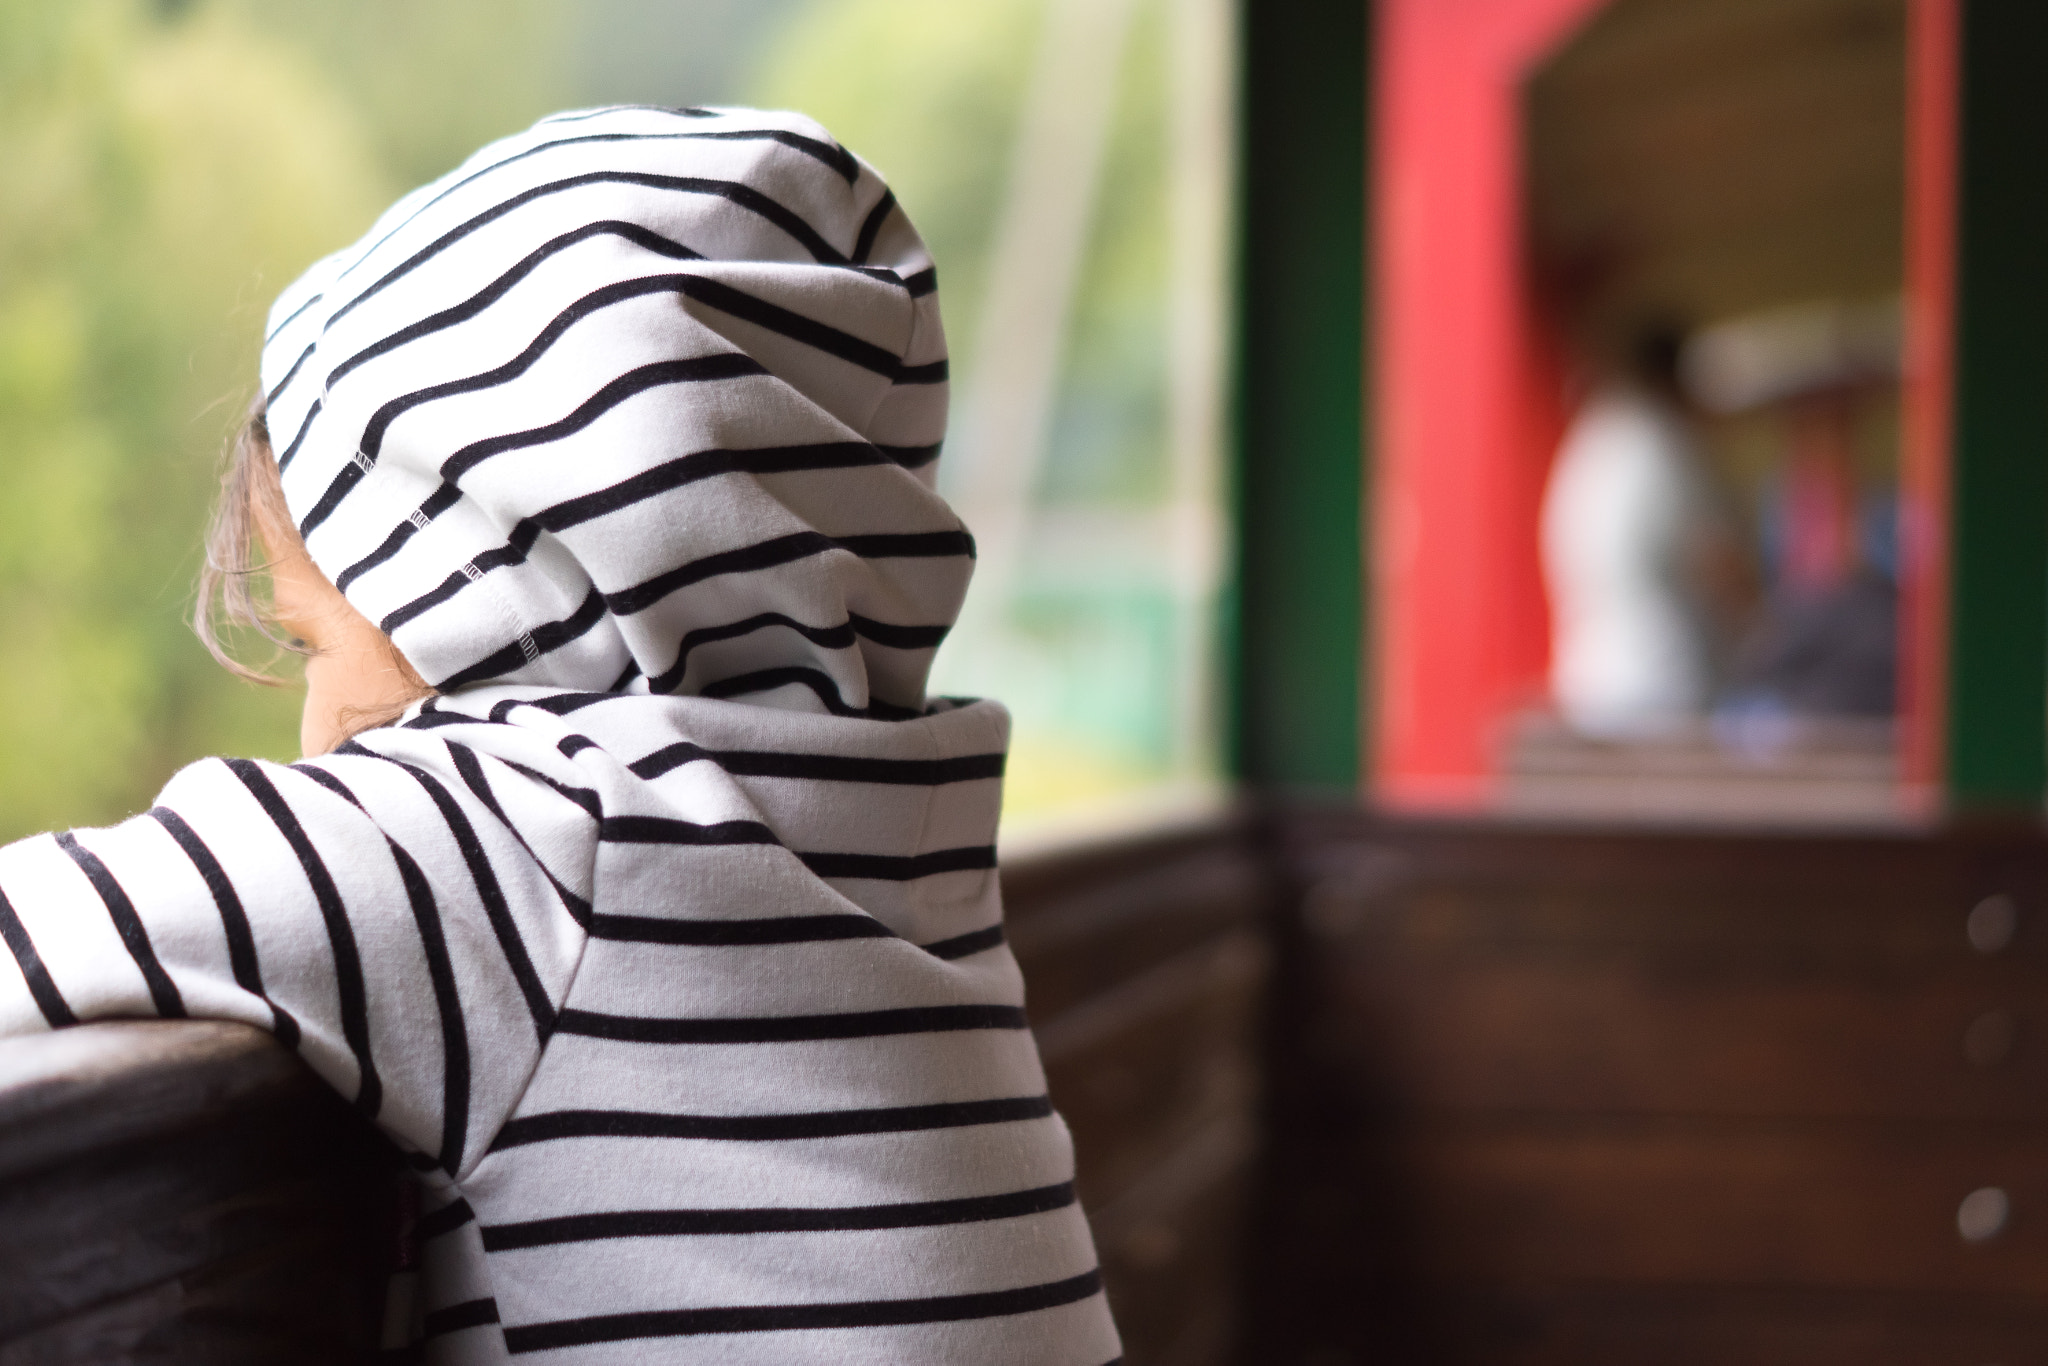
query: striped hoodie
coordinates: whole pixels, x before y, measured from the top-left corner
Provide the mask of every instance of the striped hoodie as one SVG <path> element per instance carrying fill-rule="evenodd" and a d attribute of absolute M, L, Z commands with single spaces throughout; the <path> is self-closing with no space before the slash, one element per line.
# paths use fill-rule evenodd
<path fill-rule="evenodd" d="M 737 110 L 617 108 L 552 116 L 402 200 L 357 244 L 317 264 L 276 302 L 262 361 L 268 418 L 289 505 L 315 561 L 441 694 L 327 756 L 288 765 L 211 759 L 177 774 L 152 810 L 112 828 L 34 837 L 0 851 L 0 1031 L 19 1034 L 107 1016 L 243 1020 L 270 1030 L 409 1152 L 425 1189 L 416 1294 L 395 1306 L 386 1341 L 427 1362 L 1104 1363 L 1118 1357 L 1063 1125 L 1051 1108 L 1002 927 L 993 845 L 1008 719 L 994 703 L 926 699 L 924 679 L 972 571 L 972 540 L 932 486 L 947 397 L 945 351 L 930 257 L 877 174 L 802 117 Z"/>

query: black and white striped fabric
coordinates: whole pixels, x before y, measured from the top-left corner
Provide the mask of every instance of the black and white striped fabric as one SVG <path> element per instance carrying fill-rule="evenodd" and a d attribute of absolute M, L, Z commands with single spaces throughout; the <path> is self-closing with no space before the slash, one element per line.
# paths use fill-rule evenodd
<path fill-rule="evenodd" d="M 945 414 L 944 349 L 929 258 L 878 177 L 803 118 L 738 111 L 616 109 L 552 117 L 399 203 L 362 243 L 317 265 L 278 302 L 263 371 L 288 500 L 317 562 L 444 693 L 328 756 L 293 765 L 206 760 L 175 777 L 154 809 L 114 828 L 31 838 L 0 852 L 0 1031 L 18 1033 L 111 1016 L 223 1017 L 268 1027 L 411 1152 L 427 1191 L 415 1302 L 396 1306 L 389 1340 L 431 1362 L 1106 1362 L 1118 1356 L 1062 1124 L 1051 1108 L 1001 921 L 993 849 L 1008 718 L 994 703 L 927 702 L 923 680 L 971 571 L 971 542 L 930 484 Z"/>
<path fill-rule="evenodd" d="M 880 178 L 806 119 L 750 112 L 612 110 L 559 116 L 483 151 L 450 176 L 399 202 L 360 244 L 319 263 L 277 301 L 262 363 L 266 402 L 288 501 L 315 560 L 433 684 L 450 691 L 485 680 L 720 696 L 799 688 L 836 715 L 913 716 L 931 654 L 965 591 L 973 545 L 930 481 L 946 416 L 946 354 L 930 257 Z"/>

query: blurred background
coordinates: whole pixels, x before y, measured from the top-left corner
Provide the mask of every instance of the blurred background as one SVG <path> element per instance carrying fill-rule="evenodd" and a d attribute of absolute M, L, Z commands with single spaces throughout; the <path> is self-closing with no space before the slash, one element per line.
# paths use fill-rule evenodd
<path fill-rule="evenodd" d="M 939 690 L 999 696 L 1018 717 L 1003 820 L 1005 914 L 1131 1363 L 2006 1366 L 2048 1355 L 2048 374 L 2048 8 L 2011 0 L 87 0 L 0 0 L 0 836 L 131 812 L 184 760 L 218 751 L 290 756 L 297 699 L 227 678 L 184 628 L 216 451 L 247 399 L 267 302 L 307 261 L 353 239 L 391 198 L 550 109 L 601 102 L 754 102 L 812 113 L 889 177 L 938 257 L 954 359 L 954 416 L 940 478 L 983 552 L 967 614 L 937 662 Z"/>
<path fill-rule="evenodd" d="M 955 381 L 955 419 L 941 478 L 983 547 L 972 614 L 941 658 L 937 690 L 1002 696 L 1018 717 L 1007 809 L 1014 822 L 1201 801 L 1217 784 L 1213 647 L 1219 568 L 1219 437 L 1229 70 L 1228 6 L 1208 0 L 982 0 L 970 6 L 938 0 L 382 0 L 343 7 L 310 0 L 0 0 L 0 441 L 0 840 L 138 810 L 178 765 L 214 752 L 295 758 L 295 696 L 241 684 L 218 671 L 184 626 L 218 450 L 252 393 L 256 347 L 270 299 L 310 261 L 353 240 L 399 194 L 553 109 L 604 103 L 747 103 L 809 112 L 887 175 L 941 262 Z"/>

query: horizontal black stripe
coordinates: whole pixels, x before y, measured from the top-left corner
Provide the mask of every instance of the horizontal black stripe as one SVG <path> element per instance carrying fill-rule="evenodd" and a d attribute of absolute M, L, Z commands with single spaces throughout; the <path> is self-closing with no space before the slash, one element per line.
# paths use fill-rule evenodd
<path fill-rule="evenodd" d="M 408 410 L 439 400 L 500 387 L 523 377 L 576 323 L 605 309 L 648 296 L 673 293 L 680 276 L 669 273 L 615 281 L 578 298 L 551 319 L 517 355 L 493 368 L 402 393 L 382 404 L 368 419 L 359 446 L 373 462 L 379 455 L 391 425 Z"/>
<path fill-rule="evenodd" d="M 675 661 L 670 668 L 648 679 L 649 692 L 660 694 L 673 693 L 685 677 L 691 655 L 704 645 L 740 638 L 758 631 L 778 627 L 792 631 L 811 643 L 829 649 L 846 649 L 855 646 L 857 637 L 851 620 L 834 627 L 814 627 L 783 614 L 770 612 L 758 614 L 738 621 L 693 630 L 685 634 L 679 643 Z"/>
<path fill-rule="evenodd" d="M 527 636 L 537 648 L 536 659 L 554 652 L 592 630 L 605 616 L 602 595 L 593 587 L 577 611 L 568 618 L 534 627 Z M 523 643 L 514 641 L 471 666 L 444 679 L 433 681 L 438 691 L 451 692 L 471 684 L 511 673 L 529 664 Z"/>
<path fill-rule="evenodd" d="M 683 138 L 713 140 L 769 140 L 805 153 L 835 171 L 850 185 L 856 182 L 860 168 L 852 154 L 838 144 L 811 138 L 791 131 L 779 129 L 737 129 L 681 134 Z"/>
<path fill-rule="evenodd" d="M 357 259 L 336 278 L 345 278 L 390 240 L 445 198 L 482 178 L 528 158 L 567 146 L 608 143 L 697 140 L 709 137 L 724 140 L 768 140 L 796 146 L 786 139 L 800 137 L 780 130 L 746 129 L 723 133 L 619 133 L 585 134 L 542 143 L 497 161 L 444 188 L 360 254 Z M 547 123 L 567 122 L 609 114 L 620 109 L 644 109 L 695 118 L 715 117 L 712 111 L 654 106 L 625 105 L 581 115 L 543 120 Z M 801 147 L 804 151 L 817 155 L 808 147 Z"/>
<path fill-rule="evenodd" d="M 686 946 L 755 946 L 895 937 L 887 927 L 867 915 L 841 914 L 725 920 L 687 920 L 601 913 L 594 916 L 589 929 L 593 939 Z"/>
<path fill-rule="evenodd" d="M 977 552 L 973 537 L 964 529 L 949 531 L 921 533 L 892 533 L 839 536 L 836 543 L 864 559 L 958 557 L 974 558 Z"/>
<path fill-rule="evenodd" d="M 411 720 L 403 723 L 404 728 L 428 730 L 451 726 L 468 725 L 486 725 L 492 722 L 468 714 L 435 708 L 432 703 L 440 699 L 429 699 L 429 706 Z"/>
<path fill-rule="evenodd" d="M 992 869 L 996 867 L 996 849 L 991 845 L 940 850 L 913 856 L 900 856 L 845 853 L 800 853 L 799 857 L 811 871 L 821 877 L 905 881 L 947 872 Z"/>
<path fill-rule="evenodd" d="M 678 291 L 688 298 L 739 319 L 758 325 L 893 381 L 902 382 L 913 370 L 895 353 L 841 330 L 755 297 L 715 279 L 687 275 L 678 282 Z"/>
<path fill-rule="evenodd" d="M 895 383 L 906 385 L 927 385 L 945 383 L 949 378 L 949 365 L 947 361 L 942 360 L 923 365 L 902 367 L 895 376 Z"/>
<path fill-rule="evenodd" d="M 454 481 L 487 459 L 506 452 L 545 444 L 586 428 L 598 418 L 630 398 L 656 388 L 764 375 L 769 372 L 756 360 L 739 352 L 725 352 L 657 362 L 630 370 L 607 383 L 565 417 L 539 427 L 485 439 L 458 450 L 439 467 L 443 478 Z"/>
<path fill-rule="evenodd" d="M 507 1350 L 516 1354 L 598 1343 L 694 1335 L 871 1327 L 959 1321 L 1017 1315 L 1057 1307 L 1090 1298 L 1101 1291 L 1101 1273 L 1097 1270 L 1060 1281 L 1002 1291 L 912 1299 L 813 1304 L 724 1307 L 614 1314 L 505 1328 Z"/>
<path fill-rule="evenodd" d="M 1041 1095 L 963 1102 L 796 1113 L 724 1116 L 597 1110 L 555 1111 L 508 1120 L 490 1147 L 493 1152 L 540 1142 L 585 1138 L 665 1139 L 749 1142 L 797 1141 L 933 1130 L 1041 1120 L 1054 1114 L 1050 1098 Z"/>
<path fill-rule="evenodd" d="M 935 292 L 937 285 L 937 271 L 934 265 L 904 278 L 904 285 L 912 297 L 921 297 Z"/>
<path fill-rule="evenodd" d="M 629 764 L 629 771 L 644 779 L 653 779 L 693 762 L 704 761 L 717 764 L 717 753 L 689 741 L 674 743 Z"/>
<path fill-rule="evenodd" d="M 589 930 L 593 938 L 607 941 L 706 947 L 750 947 L 853 940 L 898 938 L 893 931 L 867 915 L 824 915 L 723 920 L 683 919 L 598 913 L 591 919 Z M 920 946 L 935 957 L 950 961 L 984 951 L 1005 942 L 1004 928 L 1000 924 Z"/>
<path fill-rule="evenodd" d="M 787 1207 L 621 1211 L 575 1215 L 483 1227 L 483 1247 L 492 1252 L 621 1238 L 739 1235 L 767 1233 L 860 1231 L 944 1226 L 1024 1217 L 1069 1207 L 1076 1201 L 1072 1182 L 1003 1194 L 945 1200 L 848 1207 Z"/>
<path fill-rule="evenodd" d="M 638 777 L 652 779 L 696 760 L 706 760 L 733 775 L 897 785 L 933 786 L 1003 777 L 1005 757 L 1002 753 L 977 754 L 939 760 L 904 760 L 744 750 L 709 751 L 689 742 L 677 742 L 631 763 L 628 768 Z"/>
<path fill-rule="evenodd" d="M 896 464 L 908 469 L 922 468 L 937 459 L 941 453 L 942 443 L 918 446 L 883 445 L 878 443 L 877 448 Z"/>
<path fill-rule="evenodd" d="M 518 354 L 498 367 L 393 397 L 371 416 L 357 446 L 373 462 L 382 453 L 385 436 L 397 418 L 427 403 L 505 385 L 521 377 L 577 323 L 603 309 L 659 293 L 678 293 L 895 381 L 906 371 L 896 353 L 699 274 L 651 274 L 608 284 L 564 307 Z M 328 375 L 328 388 L 368 361 L 476 316 L 549 258 L 595 236 L 617 236 L 663 257 L 698 258 L 697 252 L 632 223 L 602 221 L 581 226 L 544 243 L 471 297 L 362 348 Z M 476 462 L 461 451 L 442 466 L 442 475 L 454 480 Z"/>
<path fill-rule="evenodd" d="M 863 442 L 838 442 L 740 450 L 715 449 L 696 452 L 664 462 L 610 486 L 559 503 L 514 523 L 501 549 L 483 552 L 475 561 L 482 570 L 523 562 L 542 530 L 555 533 L 628 508 L 664 493 L 707 479 L 734 474 L 754 475 L 877 466 L 889 460 L 879 449 Z M 393 557 L 421 529 L 410 519 L 393 528 L 379 547 L 344 571 L 335 581 L 344 590 L 360 575 Z M 454 483 L 445 483 L 417 509 L 429 523 L 461 499 L 461 489 Z"/>
<path fill-rule="evenodd" d="M 498 1308 L 494 1299 L 487 1297 L 461 1303 L 427 1313 L 424 1317 L 422 1328 L 424 1337 L 431 1338 L 471 1328 L 495 1324 L 500 1321 Z"/>
<path fill-rule="evenodd" d="M 935 648 L 951 630 L 946 625 L 899 625 L 877 621 L 852 613 L 844 623 L 829 627 L 814 627 L 783 614 L 770 612 L 715 626 L 698 628 L 685 634 L 678 646 L 676 659 L 669 669 L 648 679 L 648 691 L 661 695 L 677 690 L 686 675 L 691 654 L 704 645 L 739 638 L 757 631 L 780 627 L 794 632 L 811 643 L 832 650 L 852 648 L 861 637 L 892 648 L 907 649 Z"/>
<path fill-rule="evenodd" d="M 495 388 L 521 378 L 575 323 L 604 309 L 652 294 L 678 293 L 894 379 L 903 368 L 894 354 L 832 327 L 754 297 L 716 279 L 686 273 L 646 276 L 614 282 L 579 298 L 552 319 L 516 357 L 489 370 L 405 393 L 383 404 L 367 422 L 359 447 L 374 463 L 392 422 L 409 410 L 440 399 Z M 363 362 L 478 313 L 552 252 L 599 233 L 617 235 L 667 255 L 696 256 L 690 250 L 628 223 L 596 223 L 559 237 L 534 252 L 472 299 L 384 338 L 337 367 L 330 384 Z M 503 437 L 455 452 L 440 468 L 445 479 L 455 480 L 481 460 L 501 452 L 493 444 L 514 439 Z M 583 422 L 536 429 L 548 440 L 588 424 Z M 740 374 L 766 374 L 757 364 L 747 364 Z M 526 438 L 502 450 L 536 443 Z M 719 374 L 708 378 L 734 378 L 737 374 Z M 853 443 L 876 455 L 865 443 Z"/>
<path fill-rule="evenodd" d="M 591 185 L 624 184 L 685 194 L 722 198 L 771 223 L 800 244 L 817 262 L 834 265 L 846 264 L 846 259 L 798 215 L 751 186 L 732 181 L 619 170 L 597 170 L 530 187 L 450 229 L 385 274 L 331 315 L 326 327 L 330 328 L 349 312 L 461 240 L 527 204 Z M 364 260 L 377 249 L 373 245 Z"/>
<path fill-rule="evenodd" d="M 562 1010 L 557 1024 L 560 1033 L 619 1042 L 714 1045 L 845 1040 L 913 1034 L 982 1030 L 1021 1030 L 1028 1027 L 1023 1010 L 1015 1006 L 975 1004 L 967 1005 L 909 1007 L 870 1011 L 790 1016 L 669 1018 L 621 1016 L 575 1009 Z"/>
<path fill-rule="evenodd" d="M 963 530 L 941 532 L 830 537 L 815 531 L 797 532 L 694 559 L 632 587 L 605 595 L 609 610 L 624 617 L 647 609 L 676 591 L 702 581 L 727 574 L 757 571 L 836 551 L 846 551 L 865 559 L 973 557 L 973 539 Z"/>
<path fill-rule="evenodd" d="M 561 147 L 598 142 L 616 142 L 673 140 L 677 134 L 614 133 L 610 134 L 584 134 L 542 143 L 511 155 L 482 168 L 445 187 L 358 254 L 356 259 L 336 275 L 337 282 L 344 280 L 367 262 L 382 247 L 451 195 L 479 180 L 520 161 Z M 571 121 L 551 118 L 542 122 Z M 596 113 L 576 117 L 594 117 Z"/>
<path fill-rule="evenodd" d="M 733 352 L 660 362 L 634 369 L 612 380 L 563 418 L 541 426 L 477 441 L 453 453 L 439 468 L 445 483 L 419 507 L 423 518 L 430 521 L 460 499 L 457 479 L 484 461 L 510 451 L 543 445 L 585 429 L 609 411 L 632 398 L 658 388 L 762 375 L 768 373 L 749 357 Z M 691 472 L 672 462 L 636 478 L 645 484 L 610 507 L 602 502 L 611 489 L 590 495 L 598 505 L 560 516 L 550 525 L 548 512 L 520 520 L 503 550 L 486 552 L 473 563 L 482 571 L 522 561 L 540 529 L 559 530 L 585 519 L 578 511 L 594 517 L 662 491 L 664 475 L 675 480 L 671 488 L 691 481 Z M 387 634 L 459 591 L 468 580 L 457 571 L 430 593 L 394 610 L 381 623 Z M 395 527 L 375 551 L 345 569 L 340 581 L 349 582 L 394 555 L 419 529 L 409 520 Z M 362 477 L 361 467 L 353 463 L 342 470 L 308 521 L 324 520 Z M 862 443 L 850 443 L 862 458 L 824 459 L 831 464 L 875 463 L 880 455 Z M 696 478 L 745 468 L 741 460 L 723 468 L 708 459 Z M 773 454 L 763 456 L 764 465 L 780 463 Z"/>
<path fill-rule="evenodd" d="M 459 1197 L 448 1204 L 421 1217 L 414 1228 L 419 1240 L 426 1241 L 446 1235 L 474 1220 L 474 1211 L 465 1199 Z"/>
<path fill-rule="evenodd" d="M 951 629 L 950 624 L 904 624 L 884 622 L 855 613 L 849 613 L 849 621 L 856 633 L 864 639 L 893 649 L 908 650 L 934 649 L 946 639 Z M 974 553 L 971 537 L 968 543 L 968 554 Z"/>
<path fill-rule="evenodd" d="M 565 716 L 589 706 L 619 699 L 617 694 L 592 692 L 564 692 L 522 702 L 517 705 L 531 706 L 558 716 Z"/>
<path fill-rule="evenodd" d="M 661 817 L 614 815 L 605 817 L 600 824 L 599 838 L 605 842 L 695 846 L 779 845 L 779 841 L 767 826 L 755 821 L 737 820 L 709 823 L 700 823 Z"/>
<path fill-rule="evenodd" d="M 717 679 L 702 685 L 698 695 L 716 699 L 727 699 L 761 693 L 789 686 L 801 686 L 812 692 L 831 714 L 836 716 L 886 720 L 914 720 L 921 714 L 915 709 L 872 697 L 865 707 L 847 702 L 835 680 L 823 671 L 809 666 L 792 665 L 764 669 Z"/>
<path fill-rule="evenodd" d="M 351 355 L 328 374 L 329 388 L 356 369 L 382 355 L 477 316 L 506 295 L 510 289 L 551 258 L 584 241 L 603 236 L 618 237 L 656 255 L 677 260 L 701 260 L 701 253 L 637 224 L 618 220 L 597 220 L 546 241 L 467 299 L 415 322 Z M 391 404 L 379 409 L 366 434 L 365 449 L 375 455 L 384 430 L 396 414 Z M 559 318 L 541 333 L 543 337 L 557 336 L 567 325 Z M 565 316 L 571 321 L 593 310 L 579 302 Z M 544 349 L 536 342 L 521 355 L 529 358 Z M 397 402 L 416 406 L 410 396 Z"/>
<path fill-rule="evenodd" d="M 532 520 L 546 531 L 558 532 L 635 505 L 651 497 L 707 479 L 734 474 L 756 475 L 877 466 L 889 457 L 865 442 L 833 442 L 746 449 L 713 449 L 698 451 L 662 463 L 605 488 L 559 503 L 533 516 Z"/>
<path fill-rule="evenodd" d="M 1004 926 L 998 924 L 989 927 L 925 945 L 925 950 L 934 956 L 948 961 L 955 960 L 992 949 L 1005 942 Z"/>

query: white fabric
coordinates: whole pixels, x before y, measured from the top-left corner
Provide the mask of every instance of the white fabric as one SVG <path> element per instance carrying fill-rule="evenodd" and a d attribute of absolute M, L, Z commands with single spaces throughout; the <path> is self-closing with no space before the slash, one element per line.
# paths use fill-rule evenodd
<path fill-rule="evenodd" d="M 277 302 L 263 370 L 288 499 L 316 560 L 446 694 L 326 757 L 293 765 L 207 760 L 175 777 L 154 810 L 114 828 L 26 840 L 0 852 L 0 1032 L 21 1033 L 115 1014 L 224 1017 L 270 1028 L 409 1151 L 429 1189 L 415 1307 L 395 1327 L 432 1362 L 1106 1362 L 1118 1356 L 1062 1124 L 1051 1110 L 1001 920 L 993 845 L 1008 719 L 994 703 L 926 702 L 923 678 L 971 572 L 971 542 L 929 482 L 944 419 L 944 348 L 928 256 L 878 178 L 807 121 L 786 114 L 625 109 L 556 116 L 400 202 L 360 244 L 319 264 Z"/>
<path fill-rule="evenodd" d="M 1610 738 L 1651 735 L 1681 724 L 1704 706 L 1710 681 L 1708 649 L 1684 563 L 1704 519 L 1704 496 L 1689 436 L 1669 406 L 1634 388 L 1612 387 L 1593 394 L 1567 431 L 1550 478 L 1542 511 L 1541 544 L 1552 617 L 1552 697 L 1568 722 L 1587 735 Z"/>

